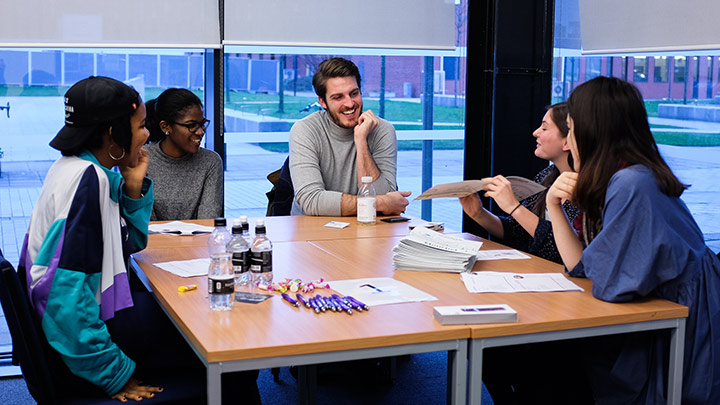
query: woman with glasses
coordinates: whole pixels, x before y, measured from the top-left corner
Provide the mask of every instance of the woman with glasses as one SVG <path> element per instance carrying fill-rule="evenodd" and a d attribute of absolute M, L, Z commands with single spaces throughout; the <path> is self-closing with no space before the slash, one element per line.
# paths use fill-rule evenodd
<path fill-rule="evenodd" d="M 151 220 L 175 220 L 211 218 L 222 216 L 223 206 L 223 165 L 218 153 L 199 147 L 210 121 L 204 118 L 201 101 L 196 95 L 187 89 L 173 88 L 166 90 L 157 98 L 147 102 L 147 126 L 150 132 L 148 150 L 150 161 L 147 173 L 154 183 L 155 197 Z"/>

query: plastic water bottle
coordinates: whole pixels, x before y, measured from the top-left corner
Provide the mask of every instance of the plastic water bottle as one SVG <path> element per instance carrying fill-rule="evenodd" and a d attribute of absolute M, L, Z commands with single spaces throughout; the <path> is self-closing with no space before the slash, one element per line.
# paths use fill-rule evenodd
<path fill-rule="evenodd" d="M 252 278 L 250 273 L 249 246 L 242 234 L 243 230 L 242 224 L 240 218 L 233 221 L 232 234 L 232 238 L 227 245 L 227 250 L 231 255 L 231 259 L 234 275 L 235 289 L 249 285 Z"/>
<path fill-rule="evenodd" d="M 256 235 L 251 248 L 251 271 L 253 275 L 253 280 L 255 284 L 263 284 L 267 285 L 271 284 L 273 279 L 272 258 L 272 244 L 266 235 L 266 228 L 263 219 L 258 219 L 256 223 L 255 232 Z"/>
<path fill-rule="evenodd" d="M 361 225 L 371 225 L 376 223 L 376 192 L 373 183 L 373 178 L 370 176 L 364 176 L 361 178 L 362 184 L 358 191 L 357 200 L 357 222 Z"/>
<path fill-rule="evenodd" d="M 244 215 L 239 217 L 240 221 L 242 225 L 242 236 L 245 240 L 247 243 L 248 247 L 251 247 L 254 240 L 254 238 L 250 235 L 249 228 L 248 217 Z"/>
<path fill-rule="evenodd" d="M 208 272 L 208 290 L 209 294 L 210 308 L 214 310 L 224 311 L 232 309 L 234 300 L 234 276 L 229 254 L 226 247 L 232 238 L 226 227 L 226 222 L 225 218 L 216 218 L 214 221 L 214 229 L 210 235 L 208 241 L 208 249 L 210 257 L 210 264 Z"/>

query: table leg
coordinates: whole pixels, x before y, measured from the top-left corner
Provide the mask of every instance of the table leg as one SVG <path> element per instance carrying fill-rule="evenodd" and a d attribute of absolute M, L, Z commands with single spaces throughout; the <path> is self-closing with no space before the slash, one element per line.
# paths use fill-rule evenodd
<path fill-rule="evenodd" d="M 677 328 L 671 329 L 671 335 L 669 359 L 668 380 L 668 389 L 667 398 L 668 404 L 677 405 L 681 405 L 682 385 L 682 378 L 684 355 L 685 329 L 686 318 L 679 318 L 677 321 Z"/>
<path fill-rule="evenodd" d="M 316 403 L 317 399 L 317 365 L 313 364 L 302 366 L 297 366 L 298 374 L 297 382 L 298 384 L 298 404 L 303 405 L 311 405 Z"/>
<path fill-rule="evenodd" d="M 482 366 L 484 345 L 484 341 L 481 339 L 470 339 L 468 350 L 469 368 L 467 381 L 468 403 L 480 405 L 482 400 Z"/>
<path fill-rule="evenodd" d="M 207 391 L 208 405 L 221 405 L 222 399 L 221 375 L 222 373 L 222 363 L 211 363 L 207 365 Z"/>
<path fill-rule="evenodd" d="M 447 386 L 447 403 L 458 405 L 465 404 L 467 397 L 467 389 L 468 343 L 468 339 L 463 339 L 459 341 L 457 350 L 452 350 L 448 351 Z"/>

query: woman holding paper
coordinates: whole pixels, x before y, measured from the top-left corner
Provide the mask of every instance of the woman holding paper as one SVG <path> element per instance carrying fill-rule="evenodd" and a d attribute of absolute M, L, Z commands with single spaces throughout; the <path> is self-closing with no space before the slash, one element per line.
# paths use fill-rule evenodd
<path fill-rule="evenodd" d="M 479 197 L 476 193 L 459 199 L 464 211 L 494 237 L 501 239 L 501 243 L 546 259 L 560 263 L 561 259 L 556 248 L 549 216 L 546 214 L 545 199 L 546 191 L 533 195 L 520 202 L 516 199 L 510 183 L 502 174 L 489 179 L 489 183 L 484 188 L 485 196 L 493 198 L 496 204 L 507 213 L 507 217 L 498 217 L 483 207 Z M 533 133 L 537 143 L 535 155 L 554 163 L 535 176 L 534 181 L 549 188 L 561 173 L 572 171 L 572 161 L 567 140 L 568 129 L 566 121 L 568 106 L 564 103 L 559 103 L 549 107 L 543 118 L 542 123 Z M 558 217 L 573 222 L 578 213 L 577 208 L 567 201 L 563 206 L 563 215 Z"/>
<path fill-rule="evenodd" d="M 690 404 L 720 403 L 720 298 L 717 293 L 720 282 L 720 261 L 704 242 L 703 235 L 680 196 L 687 186 L 678 180 L 661 156 L 649 127 L 647 115 L 641 94 L 633 85 L 615 78 L 599 77 L 577 87 L 568 99 L 570 129 L 568 139 L 577 172 L 566 172 L 560 175 L 548 192 L 546 198 L 548 209 L 553 216 L 563 215 L 562 203 L 571 199 L 583 212 L 582 243 L 571 228 L 565 221 L 554 221 L 552 225 L 558 249 L 571 276 L 590 278 L 593 282 L 593 295 L 603 301 L 625 302 L 648 297 L 658 297 L 687 306 L 690 312 L 686 322 L 683 371 L 682 402 Z M 645 332 L 594 339 L 590 343 L 592 350 L 583 350 L 589 365 L 592 390 L 597 403 L 666 403 L 669 334 Z"/>

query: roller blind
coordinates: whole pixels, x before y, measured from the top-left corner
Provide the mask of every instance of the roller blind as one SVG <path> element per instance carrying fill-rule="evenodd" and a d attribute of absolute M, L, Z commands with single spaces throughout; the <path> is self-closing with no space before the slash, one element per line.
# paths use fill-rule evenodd
<path fill-rule="evenodd" d="M 225 0 L 224 15 L 224 43 L 230 45 L 293 46 L 383 48 L 412 49 L 455 49 L 455 0 L 372 0 L 350 1 L 326 0 Z"/>
<path fill-rule="evenodd" d="M 636 53 L 693 50 L 720 50 L 720 29 L 718 29 L 718 18 L 720 14 L 720 0 L 579 0 L 582 43 L 582 52 L 587 54 L 610 53 Z"/>
<path fill-rule="evenodd" d="M 9 47 L 137 47 L 160 48 L 216 48 L 220 46 L 219 16 L 218 2 L 214 0 L 124 0 L 120 1 L 102 0 L 5 0 L 0 15 L 0 46 Z"/>

